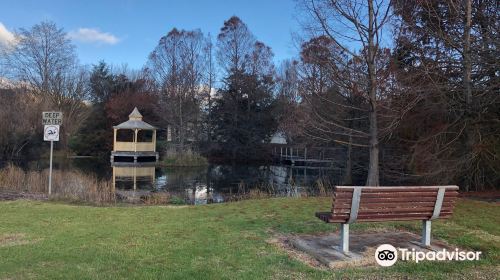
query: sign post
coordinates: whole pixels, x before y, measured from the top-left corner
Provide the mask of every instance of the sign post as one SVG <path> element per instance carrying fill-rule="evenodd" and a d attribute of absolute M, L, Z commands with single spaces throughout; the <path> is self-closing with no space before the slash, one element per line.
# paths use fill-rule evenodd
<path fill-rule="evenodd" d="M 62 123 L 62 112 L 42 112 L 42 119 L 43 119 L 42 123 L 44 126 L 44 141 L 50 141 L 51 146 L 50 147 L 50 154 L 49 173 L 49 177 L 48 194 L 51 195 L 52 185 L 52 173 L 53 151 L 53 145 L 54 141 L 59 141 L 60 127 Z"/>
<path fill-rule="evenodd" d="M 51 195 L 52 183 L 52 170 L 53 152 L 53 141 L 50 141 L 50 146 L 51 144 L 50 151 L 50 156 L 49 179 L 48 192 L 49 196 Z"/>

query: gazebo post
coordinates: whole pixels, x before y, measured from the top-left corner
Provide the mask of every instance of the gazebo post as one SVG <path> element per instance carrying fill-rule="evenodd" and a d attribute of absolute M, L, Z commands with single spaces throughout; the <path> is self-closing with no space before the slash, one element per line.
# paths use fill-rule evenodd
<path fill-rule="evenodd" d="M 113 194 L 115 193 L 116 185 L 116 180 L 115 167 L 113 167 L 112 170 L 113 175 L 112 182 L 112 190 Z"/>
<path fill-rule="evenodd" d="M 133 189 L 135 193 L 137 186 L 136 173 L 136 169 L 137 169 L 134 165 L 133 170 L 134 170 L 133 175 Z"/>
<path fill-rule="evenodd" d="M 156 130 L 153 130 L 153 140 L 152 138 L 153 142 L 153 151 L 156 152 Z"/>
<path fill-rule="evenodd" d="M 134 132 L 134 151 L 137 152 L 137 143 L 138 129 L 135 129 Z"/>
<path fill-rule="evenodd" d="M 113 146 L 113 151 L 117 151 L 115 150 L 116 144 L 117 134 L 117 130 L 115 127 L 114 132 L 114 139 L 113 137 L 114 141 Z"/>

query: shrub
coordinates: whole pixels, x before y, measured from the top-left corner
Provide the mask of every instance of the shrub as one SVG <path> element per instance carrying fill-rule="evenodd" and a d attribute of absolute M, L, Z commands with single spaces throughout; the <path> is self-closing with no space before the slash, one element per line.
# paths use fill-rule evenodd
<path fill-rule="evenodd" d="M 183 152 L 178 152 L 170 151 L 164 156 L 163 165 L 168 166 L 186 167 L 203 166 L 208 166 L 208 160 L 204 157 L 197 153 L 190 150 Z"/>

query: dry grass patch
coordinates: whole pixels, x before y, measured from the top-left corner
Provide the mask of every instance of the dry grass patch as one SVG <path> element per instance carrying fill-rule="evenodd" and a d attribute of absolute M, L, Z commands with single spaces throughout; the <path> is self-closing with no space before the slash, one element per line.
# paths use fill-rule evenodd
<path fill-rule="evenodd" d="M 290 244 L 288 236 L 279 234 L 275 234 L 273 238 L 266 240 L 267 243 L 272 245 L 281 251 L 285 252 L 289 257 L 295 260 L 303 263 L 311 267 L 319 269 L 326 269 L 326 267 L 314 258 L 303 252 L 296 249 Z"/>
<path fill-rule="evenodd" d="M 278 235 L 266 241 L 275 246 L 286 253 L 290 257 L 307 265 L 314 268 L 326 270 L 327 269 L 335 269 L 358 268 L 375 267 L 376 263 L 374 257 L 376 249 L 370 247 L 366 249 L 363 253 L 361 259 L 347 260 L 344 261 L 340 260 L 327 266 L 323 264 L 313 257 L 308 254 L 297 249 L 289 242 L 290 236 Z"/>
<path fill-rule="evenodd" d="M 0 235 L 0 247 L 6 247 L 22 245 L 30 244 L 35 242 L 38 240 L 31 240 L 27 239 L 25 234 L 23 233 L 11 233 L 9 234 L 4 234 Z"/>
<path fill-rule="evenodd" d="M 101 180 L 91 175 L 89 175 L 81 172 L 54 170 L 52 180 L 52 194 L 51 199 L 94 203 L 99 205 L 103 204 L 114 203 L 116 200 L 111 181 Z M 38 198 L 33 194 L 46 194 L 48 191 L 48 170 L 38 171 L 25 171 L 16 166 L 10 164 L 0 170 L 0 192 L 11 194 L 10 196 L 2 195 L 0 197 L 4 196 L 7 199 L 17 197 L 11 193 L 16 193 L 20 194 L 25 193 L 32 194 L 32 198 Z"/>

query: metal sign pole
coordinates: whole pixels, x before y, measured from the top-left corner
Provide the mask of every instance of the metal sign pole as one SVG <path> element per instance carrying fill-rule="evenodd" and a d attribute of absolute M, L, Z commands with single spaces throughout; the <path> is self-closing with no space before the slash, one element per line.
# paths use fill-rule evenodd
<path fill-rule="evenodd" d="M 50 141 L 51 145 L 50 150 L 50 157 L 49 174 L 49 179 L 48 194 L 51 195 L 52 179 L 52 169 L 53 151 L 53 142 L 55 141 Z"/>
<path fill-rule="evenodd" d="M 48 194 L 50 197 L 52 190 L 52 174 L 53 152 L 53 141 L 59 141 L 60 126 L 62 125 L 62 120 L 63 112 L 50 112 L 42 112 L 42 123 L 44 126 L 44 141 L 50 141 L 51 145 L 50 150 L 50 156 L 49 177 Z"/>

